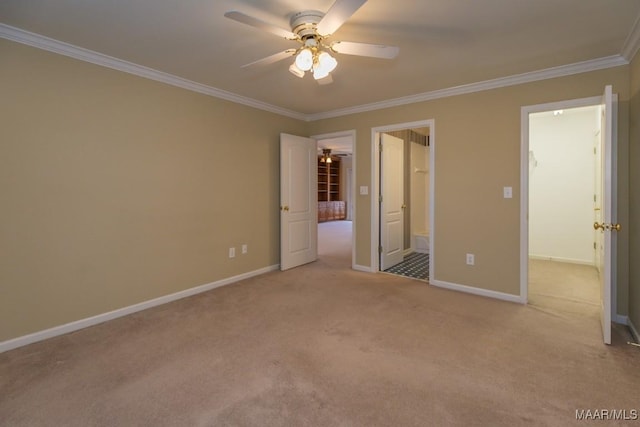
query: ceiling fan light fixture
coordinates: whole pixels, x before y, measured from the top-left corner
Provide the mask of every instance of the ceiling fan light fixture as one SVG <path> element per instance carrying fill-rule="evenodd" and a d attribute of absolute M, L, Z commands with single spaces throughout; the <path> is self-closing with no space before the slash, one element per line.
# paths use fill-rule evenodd
<path fill-rule="evenodd" d="M 318 58 L 319 67 L 322 69 L 327 71 L 328 73 L 333 71 L 336 68 L 337 64 L 337 60 L 330 55 L 329 53 L 325 52 L 321 52 Z"/>
<path fill-rule="evenodd" d="M 289 71 L 296 76 L 300 78 L 303 78 L 305 74 L 305 72 L 299 68 L 297 66 L 295 62 L 294 63 L 293 62 L 289 68 Z"/>
<path fill-rule="evenodd" d="M 306 48 L 300 51 L 297 55 L 295 60 L 295 64 L 298 69 L 302 71 L 307 71 L 311 69 L 313 65 L 313 55 L 310 49 Z"/>
<path fill-rule="evenodd" d="M 313 76 L 315 80 L 319 80 L 328 77 L 329 73 L 327 70 L 323 69 L 320 67 L 319 67 L 313 70 Z"/>

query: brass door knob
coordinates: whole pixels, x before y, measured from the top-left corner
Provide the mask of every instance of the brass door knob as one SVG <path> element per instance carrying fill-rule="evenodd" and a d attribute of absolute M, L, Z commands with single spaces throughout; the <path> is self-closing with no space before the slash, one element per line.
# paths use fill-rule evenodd
<path fill-rule="evenodd" d="M 604 230 L 604 225 L 597 222 L 594 222 L 593 226 L 595 230 L 601 229 Z"/>

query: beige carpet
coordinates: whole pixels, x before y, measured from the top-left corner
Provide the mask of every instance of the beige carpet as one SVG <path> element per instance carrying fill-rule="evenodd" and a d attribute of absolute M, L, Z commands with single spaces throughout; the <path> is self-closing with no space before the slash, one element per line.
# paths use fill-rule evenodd
<path fill-rule="evenodd" d="M 553 426 L 586 425 L 575 420 L 575 409 L 640 409 L 640 350 L 625 344 L 627 337 L 624 329 L 615 329 L 613 346 L 603 346 L 595 318 L 581 313 L 539 309 L 430 287 L 423 282 L 385 274 L 371 274 L 349 270 L 350 261 L 339 253 L 322 251 L 319 261 L 285 272 L 274 272 L 64 336 L 0 354 L 0 426 L 521 426 Z M 606 422 L 591 422 L 598 425 L 613 425 Z"/>
<path fill-rule="evenodd" d="M 529 304 L 539 309 L 565 312 L 580 313 L 590 317 L 599 318 L 600 292 L 598 273 L 595 267 L 591 266 L 544 260 L 529 259 L 529 291 L 528 296 Z"/>

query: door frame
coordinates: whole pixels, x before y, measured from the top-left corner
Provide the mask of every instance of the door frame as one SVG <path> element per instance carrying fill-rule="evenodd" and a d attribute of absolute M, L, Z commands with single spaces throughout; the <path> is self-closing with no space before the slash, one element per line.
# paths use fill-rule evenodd
<path fill-rule="evenodd" d="M 435 279 L 435 274 L 434 264 L 435 254 L 434 245 L 436 232 L 434 224 L 435 222 L 434 207 L 435 193 L 435 142 L 436 138 L 435 123 L 435 119 L 427 119 L 418 121 L 401 123 L 390 125 L 371 127 L 371 184 L 369 193 L 371 204 L 371 240 L 370 245 L 371 249 L 370 258 L 371 272 L 380 272 L 378 247 L 380 239 L 380 223 L 379 200 L 380 158 L 377 141 L 377 135 L 381 133 L 421 127 L 429 127 L 429 217 L 429 272 L 428 283 Z"/>
<path fill-rule="evenodd" d="M 316 149 L 318 142 L 325 139 L 329 139 L 341 137 L 350 137 L 352 144 L 352 177 L 349 190 L 352 197 L 352 220 L 352 230 L 351 253 L 351 268 L 356 269 L 356 214 L 357 205 L 356 200 L 355 182 L 356 170 L 357 165 L 356 158 L 356 129 L 341 131 L 315 135 L 309 137 L 316 140 Z"/>
<path fill-rule="evenodd" d="M 521 107 L 521 171 L 520 212 L 520 303 L 528 304 L 528 278 L 529 244 L 528 216 L 529 210 L 529 114 L 535 113 L 591 106 L 600 106 L 602 102 L 602 95 L 592 97 L 582 98 Z M 611 268 L 611 317 L 614 322 L 617 318 L 617 247 L 613 244 L 611 249 L 613 262 Z M 613 121 L 611 148 L 611 159 L 614 169 L 617 162 L 617 94 L 613 93 L 613 109 L 612 113 Z M 611 185 L 612 209 L 611 218 L 617 218 L 617 174 L 613 172 Z"/>

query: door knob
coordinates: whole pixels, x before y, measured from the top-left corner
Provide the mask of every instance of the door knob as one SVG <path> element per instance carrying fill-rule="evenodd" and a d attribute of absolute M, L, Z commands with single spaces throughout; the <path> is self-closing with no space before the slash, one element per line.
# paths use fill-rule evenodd
<path fill-rule="evenodd" d="M 601 229 L 604 230 L 604 224 L 601 224 L 597 222 L 594 222 L 593 226 L 595 230 Z"/>
<path fill-rule="evenodd" d="M 280 210 L 283 211 L 289 211 L 289 207 L 287 206 L 280 206 Z"/>

